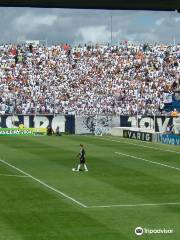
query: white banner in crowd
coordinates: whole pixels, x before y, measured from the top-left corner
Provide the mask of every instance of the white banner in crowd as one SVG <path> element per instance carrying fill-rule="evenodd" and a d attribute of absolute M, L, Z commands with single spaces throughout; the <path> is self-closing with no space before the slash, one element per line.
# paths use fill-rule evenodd
<path fill-rule="evenodd" d="M 76 116 L 75 121 L 75 130 L 76 134 L 94 134 L 96 135 L 109 134 L 112 127 L 119 127 L 120 125 L 120 118 L 115 116 L 104 116 L 101 115 L 97 116 Z"/>
<path fill-rule="evenodd" d="M 163 93 L 163 102 L 166 103 L 172 103 L 172 94 L 170 93 Z"/>

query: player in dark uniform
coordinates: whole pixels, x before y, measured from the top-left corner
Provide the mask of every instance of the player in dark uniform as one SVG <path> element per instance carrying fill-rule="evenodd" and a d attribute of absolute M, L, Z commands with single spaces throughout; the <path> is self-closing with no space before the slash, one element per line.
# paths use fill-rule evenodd
<path fill-rule="evenodd" d="M 79 161 L 80 161 L 78 165 L 77 170 L 74 171 L 80 171 L 82 165 L 85 171 L 88 171 L 87 167 L 85 163 L 85 150 L 82 144 L 80 144 L 80 151 L 78 155 L 76 156 L 79 157 Z"/>

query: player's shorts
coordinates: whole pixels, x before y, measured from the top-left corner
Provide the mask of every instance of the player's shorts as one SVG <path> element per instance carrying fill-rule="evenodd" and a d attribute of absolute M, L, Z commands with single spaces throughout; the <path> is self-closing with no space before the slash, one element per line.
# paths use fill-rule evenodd
<path fill-rule="evenodd" d="M 85 158 L 80 158 L 80 164 L 85 164 Z"/>

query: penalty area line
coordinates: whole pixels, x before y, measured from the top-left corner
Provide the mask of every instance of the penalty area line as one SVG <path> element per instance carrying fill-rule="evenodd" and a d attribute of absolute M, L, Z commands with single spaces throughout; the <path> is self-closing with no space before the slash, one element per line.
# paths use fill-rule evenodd
<path fill-rule="evenodd" d="M 168 203 L 151 203 L 135 204 L 122 204 L 106 205 L 88 206 L 88 208 L 108 208 L 123 207 L 121 208 L 126 207 L 138 207 L 155 206 L 163 206 L 176 205 L 180 205 L 180 202 L 168 202 L 170 203 L 166 202 Z M 165 167 L 174 169 L 180 171 L 180 168 L 178 168 L 168 165 L 153 161 L 138 157 L 137 157 L 130 155 L 118 152 L 115 152 L 115 154 L 121 155 L 129 157 L 136 159 L 154 164 L 160 165 Z"/>
<path fill-rule="evenodd" d="M 39 179 L 35 177 L 34 177 L 28 173 L 13 165 L 1 159 L 0 158 L 0 162 L 14 169 L 28 177 L 39 183 L 45 187 L 51 190 L 64 197 L 65 198 L 66 198 L 77 204 L 82 207 L 86 208 L 88 207 L 84 204 L 71 197 L 57 189 L 51 186 Z"/>
<path fill-rule="evenodd" d="M 147 203 L 143 204 L 124 204 L 110 205 L 106 205 L 88 206 L 88 208 L 109 208 L 120 207 L 124 208 L 122 207 L 139 207 L 154 206 L 161 206 L 176 205 L 180 205 L 180 203 Z"/>
<path fill-rule="evenodd" d="M 111 139 L 110 138 L 96 137 L 98 139 L 108 141 L 120 143 L 125 144 L 137 146 L 141 148 L 147 148 L 152 149 L 163 152 L 169 152 L 177 154 L 180 154 L 180 152 L 167 149 L 163 149 L 155 147 L 149 146 L 144 146 L 146 145 L 130 142 L 124 141 L 123 139 L 119 140 Z"/>
<path fill-rule="evenodd" d="M 175 167 L 170 165 L 163 164 L 158 162 L 149 160 L 142 158 L 131 155 L 126 154 L 119 152 L 115 152 L 115 154 L 116 154 L 132 158 L 137 159 L 142 161 L 147 162 L 158 165 L 173 169 L 178 170 L 176 171 L 180 171 L 180 168 Z"/>

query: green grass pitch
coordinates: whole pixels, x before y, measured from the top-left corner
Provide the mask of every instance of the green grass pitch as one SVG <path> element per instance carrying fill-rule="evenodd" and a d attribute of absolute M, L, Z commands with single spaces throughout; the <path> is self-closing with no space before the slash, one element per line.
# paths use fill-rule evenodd
<path fill-rule="evenodd" d="M 1 137 L 0 142 L 0 240 L 77 240 L 81 239 L 92 240 L 130 240 L 137 239 L 180 240 L 180 147 L 156 144 L 124 139 L 116 137 L 72 136 L 65 136 L 59 137 Z M 89 172 L 73 172 L 72 168 L 77 164 L 76 156 L 79 151 L 79 143 L 85 144 Z M 134 229 L 139 226 L 149 229 L 173 229 L 173 234 L 144 234 L 140 236 L 135 236 Z"/>

